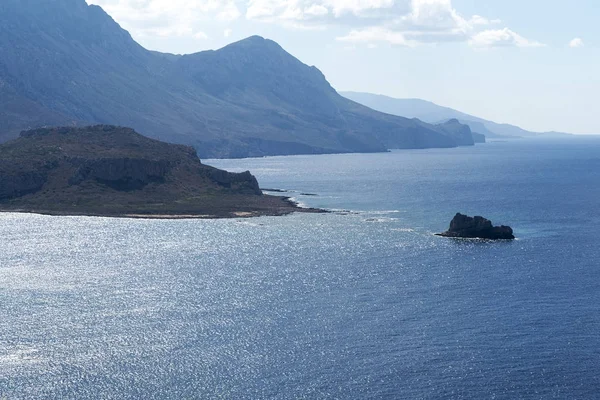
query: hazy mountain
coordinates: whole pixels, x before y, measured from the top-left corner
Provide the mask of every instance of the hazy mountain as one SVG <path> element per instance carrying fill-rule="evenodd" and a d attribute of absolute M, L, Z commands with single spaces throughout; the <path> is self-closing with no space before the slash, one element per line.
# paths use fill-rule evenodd
<path fill-rule="evenodd" d="M 468 125 L 460 123 L 457 119 L 450 119 L 445 122 L 438 125 L 438 127 L 451 136 L 457 141 L 459 145 L 464 146 L 471 145 L 473 142 L 478 143 L 485 143 L 485 136 L 477 133 L 472 132 L 471 128 Z"/>
<path fill-rule="evenodd" d="M 49 125 L 111 124 L 131 127 L 150 137 L 195 146 L 202 157 L 235 157 L 283 154 L 382 151 L 391 148 L 453 147 L 462 144 L 472 144 L 472 137 L 419 121 L 380 113 L 338 95 L 318 69 L 307 66 L 286 52 L 277 43 L 258 37 L 252 37 L 219 50 L 180 56 L 149 51 L 140 46 L 109 16 L 99 7 L 87 5 L 84 0 L 1 0 L 0 10 L 0 140 L 16 137 L 20 130 Z"/>
<path fill-rule="evenodd" d="M 399 99 L 375 94 L 355 92 L 341 92 L 342 95 L 352 100 L 376 110 L 394 115 L 403 116 L 409 118 L 416 118 L 429 123 L 438 123 L 452 119 L 456 119 L 461 123 L 469 125 L 472 131 L 486 136 L 490 138 L 511 136 L 518 137 L 538 136 L 544 134 L 552 135 L 561 134 L 556 132 L 545 132 L 541 133 L 528 131 L 516 126 L 508 124 L 500 124 L 477 117 L 446 107 L 440 106 L 434 103 L 428 101 L 417 99 Z"/>

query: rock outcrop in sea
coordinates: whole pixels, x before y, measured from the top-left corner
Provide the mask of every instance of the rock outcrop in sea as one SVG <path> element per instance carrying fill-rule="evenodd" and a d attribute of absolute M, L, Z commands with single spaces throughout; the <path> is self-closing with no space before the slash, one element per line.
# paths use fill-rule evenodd
<path fill-rule="evenodd" d="M 450 224 L 449 230 L 437 236 L 460 238 L 474 238 L 494 240 L 511 240 L 515 239 L 514 233 L 512 228 L 508 226 L 493 226 L 492 222 L 489 220 L 480 216 L 470 217 L 457 212 Z"/>

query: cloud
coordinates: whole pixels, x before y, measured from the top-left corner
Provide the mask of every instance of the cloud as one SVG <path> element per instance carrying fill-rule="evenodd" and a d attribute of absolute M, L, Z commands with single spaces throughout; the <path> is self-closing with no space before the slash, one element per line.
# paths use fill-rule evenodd
<path fill-rule="evenodd" d="M 408 40 L 402 32 L 395 32 L 391 30 L 379 27 L 372 27 L 360 30 L 353 30 L 345 36 L 336 38 L 338 41 L 357 44 L 361 43 L 364 44 L 372 45 L 378 42 L 384 42 L 396 45 L 414 47 L 419 43 L 417 42 Z"/>
<path fill-rule="evenodd" d="M 203 22 L 209 19 L 226 22 L 239 19 L 242 15 L 234 0 L 87 0 L 87 3 L 99 5 L 125 28 L 130 31 L 136 36 L 147 37 L 151 36 L 172 37 L 180 37 L 184 36 L 203 39 L 205 35 L 200 28 Z"/>
<path fill-rule="evenodd" d="M 409 0 L 249 0 L 247 4 L 246 19 L 251 20 L 276 23 L 286 26 L 295 28 L 301 25 L 305 28 L 311 28 L 315 26 L 322 27 L 333 25 L 364 25 L 366 21 L 379 21 L 392 18 L 402 12 L 409 12 Z"/>
<path fill-rule="evenodd" d="M 299 29 L 325 29 L 333 27 L 347 31 L 335 39 L 348 45 L 362 44 L 366 46 L 382 43 L 411 47 L 426 44 L 450 42 L 462 42 L 478 48 L 507 46 L 526 47 L 543 46 L 539 42 L 528 40 L 508 28 L 491 29 L 501 21 L 478 15 L 464 17 L 454 7 L 451 0 L 87 0 L 101 6 L 135 36 L 187 37 L 204 38 L 203 23 L 209 21 L 233 22 L 244 16 L 246 20 L 253 22 L 274 23 L 285 27 Z M 228 37 L 231 32 L 226 30 L 223 36 Z"/>
<path fill-rule="evenodd" d="M 229 38 L 230 37 L 232 33 L 232 29 L 225 29 L 223 33 L 223 34 L 225 38 Z"/>
<path fill-rule="evenodd" d="M 393 8 L 396 2 L 393 0 L 325 0 L 324 5 L 331 8 L 332 12 L 336 17 L 340 17 L 346 14 L 350 14 L 356 16 L 367 15 L 370 13 L 384 9 L 389 10 Z"/>
<path fill-rule="evenodd" d="M 569 47 L 574 48 L 578 48 L 586 46 L 581 38 L 575 38 L 569 42 Z"/>
<path fill-rule="evenodd" d="M 304 10 L 305 15 L 316 16 L 323 16 L 329 14 L 329 10 L 325 7 L 321 5 L 317 4 L 314 4 Z"/>
<path fill-rule="evenodd" d="M 423 44 L 451 42 L 466 42 L 475 47 L 491 47 L 506 46 L 529 47 L 542 46 L 537 42 L 528 40 L 507 28 L 500 30 L 493 30 L 488 28 L 500 23 L 500 19 L 490 19 L 476 14 L 466 19 L 453 7 L 452 0 L 249 0 L 246 15 L 246 19 L 279 24 L 295 28 L 324 28 L 332 26 L 349 28 L 349 32 L 336 38 L 340 42 L 367 45 L 385 42 L 393 45 L 413 47 Z"/>
<path fill-rule="evenodd" d="M 392 28 L 397 32 L 401 32 L 409 41 L 426 42 L 465 41 L 473 29 L 474 24 L 464 18 L 452 7 L 451 0 L 412 0 L 412 11 L 407 15 L 396 21 Z M 485 18 L 476 15 L 472 19 L 477 25 L 490 24 Z"/>
<path fill-rule="evenodd" d="M 221 2 L 217 1 L 212 2 L 217 5 L 217 9 L 221 9 L 220 10 L 217 15 L 217 19 L 223 21 L 233 21 L 237 19 L 242 16 L 241 12 L 233 1 L 225 1 Z M 217 4 L 222 3 L 220 6 Z"/>
<path fill-rule="evenodd" d="M 521 36 L 508 28 L 506 28 L 499 30 L 487 30 L 477 33 L 469 40 L 469 44 L 474 47 L 481 48 L 504 47 L 544 47 L 545 45 L 536 41 L 529 40 Z"/>
<path fill-rule="evenodd" d="M 500 24 L 501 20 L 500 19 L 496 19 L 490 20 L 484 17 L 477 15 L 475 15 L 470 18 L 469 23 L 473 26 L 481 25 L 482 26 L 489 25 L 493 25 Z"/>

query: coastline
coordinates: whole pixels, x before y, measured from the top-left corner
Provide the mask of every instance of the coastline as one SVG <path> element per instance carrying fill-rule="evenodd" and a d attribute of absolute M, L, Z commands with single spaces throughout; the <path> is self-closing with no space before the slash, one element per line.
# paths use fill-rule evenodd
<path fill-rule="evenodd" d="M 277 197 L 282 200 L 282 204 L 277 206 L 265 209 L 250 210 L 246 209 L 212 212 L 196 213 L 191 212 L 183 213 L 171 213 L 165 212 L 147 213 L 131 211 L 132 212 L 109 212 L 105 213 L 90 211 L 49 210 L 32 208 L 20 208 L 8 209 L 0 206 L 0 213 L 8 213 L 31 214 L 50 216 L 87 217 L 119 218 L 132 219 L 173 220 L 200 219 L 230 219 L 251 218 L 271 216 L 284 216 L 299 213 L 324 214 L 330 212 L 323 209 L 302 207 L 295 201 L 288 197 Z"/>

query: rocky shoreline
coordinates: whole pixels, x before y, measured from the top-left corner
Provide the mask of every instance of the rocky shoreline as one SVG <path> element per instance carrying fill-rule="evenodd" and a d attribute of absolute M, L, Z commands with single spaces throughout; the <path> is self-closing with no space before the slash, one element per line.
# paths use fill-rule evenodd
<path fill-rule="evenodd" d="M 322 209 L 301 207 L 295 202 L 287 198 L 281 197 L 282 204 L 269 210 L 247 211 L 232 211 L 223 213 L 203 214 L 171 214 L 167 213 L 159 214 L 113 213 L 104 213 L 80 211 L 43 210 L 39 209 L 13 209 L 0 207 L 0 213 L 10 213 L 33 214 L 49 216 L 85 217 L 119 218 L 136 219 L 175 220 L 198 219 L 241 219 L 274 216 L 284 216 L 296 213 L 321 214 L 329 213 L 329 211 Z"/>

